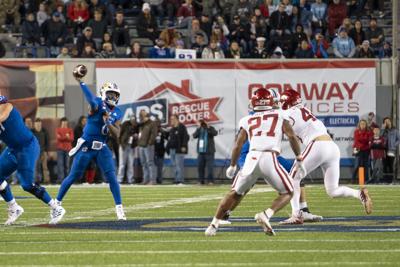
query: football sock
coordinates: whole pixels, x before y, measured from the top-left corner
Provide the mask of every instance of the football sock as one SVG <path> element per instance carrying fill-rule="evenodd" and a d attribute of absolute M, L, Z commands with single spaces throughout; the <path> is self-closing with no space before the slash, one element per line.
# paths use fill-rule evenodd
<path fill-rule="evenodd" d="M 211 223 L 213 225 L 217 228 L 218 228 L 220 220 L 215 217 L 214 217 Z"/>
<path fill-rule="evenodd" d="M 274 211 L 272 209 L 268 208 L 269 209 L 265 210 L 265 213 L 269 220 L 274 214 Z"/>

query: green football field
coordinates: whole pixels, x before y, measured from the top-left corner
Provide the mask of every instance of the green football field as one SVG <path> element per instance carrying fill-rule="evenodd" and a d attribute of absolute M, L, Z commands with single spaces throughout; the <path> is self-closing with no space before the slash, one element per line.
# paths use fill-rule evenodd
<path fill-rule="evenodd" d="M 234 212 L 231 225 L 223 226 L 215 237 L 204 237 L 204 231 L 212 217 L 219 201 L 229 189 L 229 185 L 213 186 L 122 186 L 122 193 L 128 221 L 124 222 L 116 222 L 112 198 L 107 186 L 73 186 L 62 203 L 67 212 L 61 224 L 55 227 L 48 227 L 49 209 L 16 186 L 12 190 L 25 210 L 15 226 L 9 227 L 0 226 L 0 265 L 24 265 L 52 266 L 63 265 L 125 266 L 327 266 L 400 266 L 400 186 L 370 186 L 369 190 L 374 203 L 373 215 L 366 216 L 360 202 L 354 199 L 329 199 L 321 185 L 307 186 L 308 202 L 312 212 L 324 216 L 324 222 L 292 226 L 278 226 L 278 221 L 288 215 L 291 211 L 288 207 L 276 214 L 272 224 L 278 236 L 272 237 L 264 235 L 261 229 L 253 220 L 254 214 L 266 208 L 270 203 L 276 194 L 269 186 L 257 185 Z M 6 220 L 5 202 L 1 202 L 0 222 Z M 54 197 L 59 187 L 48 187 L 50 192 Z"/>

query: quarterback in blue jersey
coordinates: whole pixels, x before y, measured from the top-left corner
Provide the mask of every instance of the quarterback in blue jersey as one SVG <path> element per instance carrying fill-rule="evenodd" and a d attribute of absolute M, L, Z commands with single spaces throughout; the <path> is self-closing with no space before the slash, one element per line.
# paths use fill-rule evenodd
<path fill-rule="evenodd" d="M 20 184 L 23 189 L 50 206 L 50 224 L 57 214 L 64 214 L 65 210 L 53 200 L 47 192 L 45 188 L 34 182 L 34 173 L 36 162 L 39 156 L 40 148 L 37 140 L 29 129 L 25 126 L 22 118 L 19 112 L 12 104 L 8 102 L 5 96 L 0 95 L 0 140 L 8 146 L 0 156 L 0 194 L 8 206 L 8 218 L 4 225 L 11 225 L 21 216 L 24 211 L 22 207 L 18 205 L 12 193 L 9 185 L 6 180 L 14 171 L 17 171 L 17 176 Z"/>
<path fill-rule="evenodd" d="M 116 207 L 116 212 L 118 220 L 127 220 L 123 209 L 119 185 L 116 175 L 116 168 L 111 151 L 106 144 L 107 137 L 110 133 L 118 139 L 120 132 L 120 121 L 123 114 L 117 106 L 121 92 L 115 83 L 105 83 L 100 90 L 100 98 L 93 95 L 88 86 L 80 78 L 75 76 L 79 83 L 86 100 L 90 104 L 90 109 L 86 125 L 83 130 L 83 135 L 78 139 L 77 144 L 68 154 L 74 157 L 70 173 L 63 181 L 56 199 L 60 204 L 68 190 L 75 180 L 82 176 L 91 160 L 95 159 L 97 164 L 103 173 L 109 184 L 110 189 L 113 196 Z M 56 223 L 62 219 L 62 216 L 57 219 Z"/>

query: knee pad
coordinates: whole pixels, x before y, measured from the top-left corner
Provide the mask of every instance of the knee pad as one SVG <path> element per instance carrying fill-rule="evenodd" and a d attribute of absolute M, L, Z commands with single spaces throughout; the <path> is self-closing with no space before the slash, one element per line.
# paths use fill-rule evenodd
<path fill-rule="evenodd" d="M 38 184 L 31 184 L 33 185 L 26 186 L 22 186 L 24 190 L 30 193 L 40 199 L 42 199 L 42 198 L 46 191 L 44 187 L 43 187 Z"/>

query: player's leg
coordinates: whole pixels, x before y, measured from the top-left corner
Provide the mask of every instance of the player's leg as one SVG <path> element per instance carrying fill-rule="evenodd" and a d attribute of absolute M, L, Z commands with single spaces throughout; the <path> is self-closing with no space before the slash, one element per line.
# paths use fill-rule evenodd
<path fill-rule="evenodd" d="M 342 197 L 353 197 L 359 199 L 362 203 L 364 207 L 367 214 L 370 214 L 372 211 L 372 201 L 370 197 L 366 188 L 362 188 L 361 190 L 357 190 L 350 188 L 346 186 L 339 186 L 340 170 L 340 151 L 338 147 L 335 143 L 331 142 L 330 144 L 326 146 L 327 151 L 325 153 L 329 152 L 330 157 L 322 166 L 324 174 L 324 183 L 326 191 L 329 196 L 333 198 Z"/>
<path fill-rule="evenodd" d="M 105 145 L 98 153 L 96 158 L 96 162 L 106 179 L 109 184 L 110 190 L 113 196 L 116 207 L 116 212 L 118 220 L 127 220 L 123 209 L 119 183 L 118 183 L 116 175 L 116 169 L 114 161 L 112 157 L 112 153 L 109 148 Z"/>
<path fill-rule="evenodd" d="M 224 220 L 225 215 L 229 212 L 234 210 L 238 205 L 242 199 L 245 194 L 250 190 L 257 180 L 259 176 L 259 171 L 256 171 L 250 175 L 245 176 L 240 172 L 237 174 L 232 185 L 232 190 L 226 194 L 224 198 L 220 202 L 217 208 L 215 215 L 208 228 L 206 229 L 205 234 L 207 236 L 215 236 L 221 221 Z"/>
<path fill-rule="evenodd" d="M 50 207 L 50 216 L 52 219 L 54 214 L 58 214 L 62 217 L 65 213 L 65 210 L 53 200 L 44 187 L 43 187 L 37 183 L 34 183 L 34 171 L 36 166 L 36 162 L 40 155 L 40 148 L 37 139 L 33 138 L 30 144 L 26 146 L 22 149 L 16 153 L 17 165 L 17 176 L 21 186 L 24 191 L 28 192 L 33 195 L 37 198 L 42 201 Z"/>
<path fill-rule="evenodd" d="M 10 176 L 17 168 L 16 159 L 12 153 L 6 148 L 0 156 L 0 194 L 1 196 L 7 204 L 8 208 L 8 218 L 5 223 L 5 225 L 11 225 L 21 216 L 24 211 L 22 207 L 18 205 L 11 191 L 11 186 L 7 183 L 6 178 Z"/>
<path fill-rule="evenodd" d="M 287 172 L 279 163 L 277 158 L 276 153 L 266 152 L 263 153 L 259 163 L 261 170 L 266 182 L 270 184 L 279 194 L 277 198 L 275 198 L 270 207 L 263 211 L 255 215 L 255 219 L 263 228 L 264 232 L 268 235 L 276 235 L 272 228 L 269 221 L 274 214 L 287 205 L 290 201 L 293 195 L 293 189 L 294 191 L 292 180 Z"/>
<path fill-rule="evenodd" d="M 306 198 L 306 193 L 304 180 L 302 180 L 300 184 L 300 200 L 299 207 L 302 213 L 301 214 L 304 222 L 318 222 L 323 220 L 323 217 L 318 215 L 312 214 L 310 210 L 309 209 Z"/>

